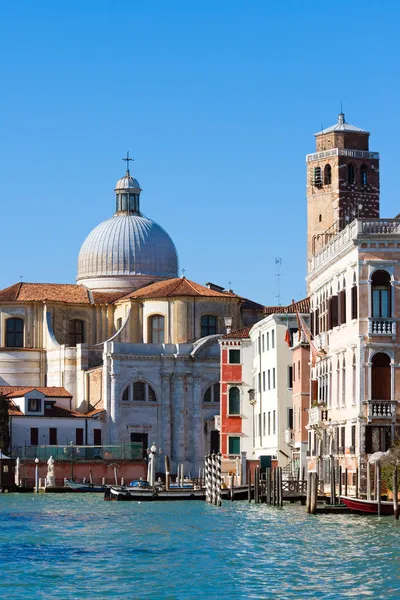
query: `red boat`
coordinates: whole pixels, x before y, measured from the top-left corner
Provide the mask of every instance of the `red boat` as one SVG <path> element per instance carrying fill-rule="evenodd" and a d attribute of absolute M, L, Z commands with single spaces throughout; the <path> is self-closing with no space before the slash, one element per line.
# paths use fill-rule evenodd
<path fill-rule="evenodd" d="M 375 500 L 368 500 L 350 497 L 342 496 L 340 498 L 341 502 L 347 506 L 352 512 L 367 514 L 374 514 L 378 515 L 378 502 Z M 385 501 L 380 501 L 380 515 L 393 515 L 394 513 L 393 502 Z"/>

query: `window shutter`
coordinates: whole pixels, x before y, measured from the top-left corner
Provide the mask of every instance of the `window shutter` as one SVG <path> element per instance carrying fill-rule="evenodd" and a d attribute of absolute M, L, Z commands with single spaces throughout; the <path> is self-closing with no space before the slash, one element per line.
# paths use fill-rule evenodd
<path fill-rule="evenodd" d="M 351 311 L 351 315 L 352 319 L 356 319 L 358 315 L 357 312 L 358 290 L 356 285 L 354 285 L 351 289 L 351 298 L 352 302 Z"/>
<path fill-rule="evenodd" d="M 328 331 L 332 329 L 332 296 L 328 301 L 328 306 L 327 325 L 327 329 Z"/>
<path fill-rule="evenodd" d="M 318 335 L 320 331 L 319 324 L 319 309 L 316 309 L 315 314 L 315 335 Z"/>
<path fill-rule="evenodd" d="M 310 314 L 310 327 L 311 333 L 314 337 L 314 335 L 315 330 L 314 323 L 315 314 L 313 310 Z"/>
<path fill-rule="evenodd" d="M 339 293 L 339 325 L 346 323 L 346 291 L 342 289 Z"/>
<path fill-rule="evenodd" d="M 331 301 L 331 310 L 332 328 L 337 327 L 339 323 L 338 306 L 338 296 L 336 295 L 337 296 L 332 296 Z"/>

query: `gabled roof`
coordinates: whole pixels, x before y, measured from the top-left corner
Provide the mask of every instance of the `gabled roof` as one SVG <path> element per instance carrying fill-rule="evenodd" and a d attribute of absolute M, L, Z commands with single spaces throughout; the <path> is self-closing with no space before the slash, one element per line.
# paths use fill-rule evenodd
<path fill-rule="evenodd" d="M 236 294 L 229 292 L 220 292 L 209 288 L 187 279 L 183 277 L 159 281 L 132 292 L 124 296 L 122 300 L 130 298 L 161 298 L 185 296 L 196 297 L 237 298 Z"/>
<path fill-rule="evenodd" d="M 250 338 L 250 331 L 253 325 L 240 329 L 229 333 L 222 336 L 222 339 L 241 339 Z"/>
<path fill-rule="evenodd" d="M 299 313 L 306 314 L 310 312 L 310 300 L 308 297 L 297 302 L 293 301 L 289 306 L 264 306 L 264 314 L 268 315 L 275 314 L 289 314 L 299 312 Z"/>
<path fill-rule="evenodd" d="M 87 414 L 76 411 L 68 409 L 53 403 L 51 407 L 47 407 L 45 403 L 44 411 L 44 415 L 36 415 L 35 418 L 47 417 L 54 418 L 91 418 L 104 411 L 104 409 L 93 410 Z M 33 415 L 25 415 L 21 410 L 14 402 L 10 401 L 8 410 L 9 416 L 25 416 L 30 417 Z"/>
<path fill-rule="evenodd" d="M 40 392 L 49 398 L 55 398 L 59 397 L 72 398 L 72 394 L 69 393 L 65 388 L 61 387 L 56 387 L 16 386 L 0 386 L 0 394 L 8 398 L 20 397 L 31 391 L 36 390 Z"/>
<path fill-rule="evenodd" d="M 108 304 L 123 296 L 125 292 L 121 293 L 91 292 L 83 286 L 75 284 L 64 284 L 32 283 L 20 282 L 0 291 L 0 302 L 21 302 L 36 301 L 43 302 L 47 301 L 80 304 Z"/>

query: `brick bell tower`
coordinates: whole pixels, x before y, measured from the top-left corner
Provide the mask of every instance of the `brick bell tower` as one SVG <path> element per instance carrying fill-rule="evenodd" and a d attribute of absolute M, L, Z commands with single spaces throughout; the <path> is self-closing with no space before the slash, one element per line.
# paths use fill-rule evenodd
<path fill-rule="evenodd" d="M 318 252 L 340 231 L 355 218 L 379 218 L 379 153 L 369 151 L 369 132 L 346 123 L 344 114 L 340 113 L 336 124 L 315 134 L 316 140 L 316 152 L 306 156 L 307 172 L 307 228 L 308 260 Z"/>

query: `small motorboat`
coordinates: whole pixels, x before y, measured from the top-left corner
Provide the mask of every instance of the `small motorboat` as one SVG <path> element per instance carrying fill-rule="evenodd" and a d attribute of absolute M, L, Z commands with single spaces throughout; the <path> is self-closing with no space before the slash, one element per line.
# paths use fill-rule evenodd
<path fill-rule="evenodd" d="M 394 511 L 393 502 L 387 501 L 380 501 L 380 511 L 377 500 L 369 500 L 344 496 L 340 497 L 341 502 L 347 506 L 351 511 L 357 513 L 370 514 L 381 515 L 393 515 Z"/>
<path fill-rule="evenodd" d="M 104 492 L 105 487 L 101 485 L 94 485 L 89 482 L 77 482 L 73 480 L 69 479 L 65 479 L 64 482 L 65 487 L 71 488 L 74 492 L 98 492 L 96 493 Z"/>

